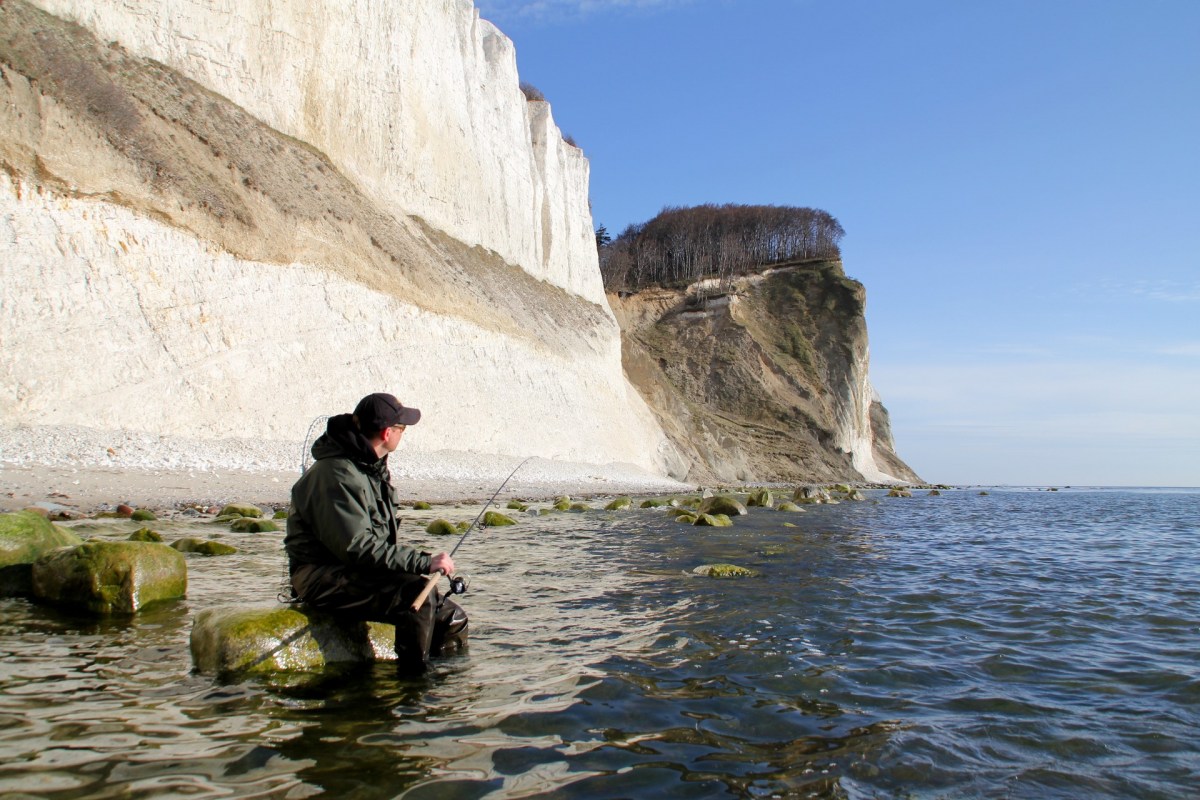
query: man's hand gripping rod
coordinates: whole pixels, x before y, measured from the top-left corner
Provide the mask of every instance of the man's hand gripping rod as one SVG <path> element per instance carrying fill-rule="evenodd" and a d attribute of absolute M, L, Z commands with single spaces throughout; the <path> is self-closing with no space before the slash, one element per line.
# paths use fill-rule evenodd
<path fill-rule="evenodd" d="M 530 456 L 523 461 L 513 470 L 483 507 L 477 516 L 456 544 L 449 554 L 452 558 L 467 537 L 477 524 L 492 503 L 519 469 L 534 457 Z M 438 571 L 427 576 L 427 585 L 412 603 L 411 608 L 414 611 L 418 610 L 432 591 L 443 572 Z"/>

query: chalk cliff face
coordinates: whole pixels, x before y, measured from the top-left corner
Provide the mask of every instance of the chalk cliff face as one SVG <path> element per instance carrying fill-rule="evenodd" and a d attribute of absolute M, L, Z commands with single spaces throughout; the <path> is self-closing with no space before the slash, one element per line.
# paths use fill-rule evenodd
<path fill-rule="evenodd" d="M 864 286 L 844 276 L 840 262 L 801 263 L 735 279 L 732 286 L 720 287 L 710 280 L 684 289 L 655 288 L 609 298 L 624 330 L 626 371 L 657 411 L 664 427 L 687 461 L 685 473 L 691 482 L 813 480 L 888 482 L 920 480 L 895 454 L 887 414 L 869 382 Z"/>
<path fill-rule="evenodd" d="M 316 415 L 346 411 L 365 391 L 390 390 L 427 413 L 405 448 L 539 456 L 595 463 L 628 462 L 664 475 L 676 466 L 673 448 L 621 369 L 618 326 L 603 298 L 587 206 L 587 161 L 563 141 L 544 103 L 528 104 L 518 88 L 511 43 L 460 0 L 394 3 L 281 0 L 267 4 L 133 0 L 120 3 L 7 0 L 0 8 L 0 234 L 1 306 L 0 423 L 7 427 L 75 425 L 188 437 L 298 440 Z"/>
<path fill-rule="evenodd" d="M 265 4 L 214 0 L 2 0 L 0 7 L 0 428 L 36 437 L 68 426 L 159 435 L 166 441 L 298 442 L 319 415 L 346 411 L 367 391 L 389 390 L 426 413 L 405 443 L 405 452 L 528 455 L 591 464 L 628 463 L 659 475 L 702 481 L 917 479 L 893 452 L 887 418 L 868 382 L 863 290 L 832 264 L 768 272 L 697 304 L 686 292 L 646 291 L 629 298 L 604 297 L 587 200 L 588 164 L 580 151 L 564 142 L 546 103 L 528 103 L 520 91 L 512 44 L 463 0 L 274 0 Z M 189 467 L 186 443 L 174 465 Z M 129 466 L 114 447 L 111 465 Z"/>

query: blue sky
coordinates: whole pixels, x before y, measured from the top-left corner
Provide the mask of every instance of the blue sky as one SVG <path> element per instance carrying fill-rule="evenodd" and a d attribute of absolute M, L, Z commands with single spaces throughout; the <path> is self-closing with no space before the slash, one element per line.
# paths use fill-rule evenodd
<path fill-rule="evenodd" d="M 481 12 L 515 41 L 522 79 L 542 89 L 562 130 L 574 137 L 590 159 L 593 219 L 615 233 L 671 204 L 770 203 L 823 208 L 842 222 L 844 269 L 867 286 L 872 378 L 891 414 L 898 452 L 926 480 L 962 484 L 1200 486 L 1200 3 L 1193 0 L 640 0 L 476 0 Z"/>

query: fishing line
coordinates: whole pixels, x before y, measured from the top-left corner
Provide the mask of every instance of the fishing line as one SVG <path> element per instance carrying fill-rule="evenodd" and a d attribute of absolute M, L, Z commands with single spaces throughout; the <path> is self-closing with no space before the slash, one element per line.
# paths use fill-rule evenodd
<path fill-rule="evenodd" d="M 471 533 L 482 518 L 489 507 L 503 490 L 511 478 L 534 456 L 530 456 L 518 464 L 500 485 L 475 518 L 448 555 L 452 558 L 467 537 Z M 436 584 L 442 572 L 437 572 L 428 576 L 427 585 L 414 601 L 411 607 L 414 611 L 420 608 Z M 467 586 L 466 580 L 460 576 L 448 576 L 450 580 L 450 587 L 449 594 L 461 594 L 465 593 Z"/>

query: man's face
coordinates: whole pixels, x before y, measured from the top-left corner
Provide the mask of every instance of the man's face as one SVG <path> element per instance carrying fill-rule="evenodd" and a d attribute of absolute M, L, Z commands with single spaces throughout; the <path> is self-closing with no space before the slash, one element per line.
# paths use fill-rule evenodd
<path fill-rule="evenodd" d="M 383 443 L 387 453 L 391 453 L 395 451 L 399 445 L 406 427 L 404 424 L 398 424 L 389 427 L 384 430 Z"/>

